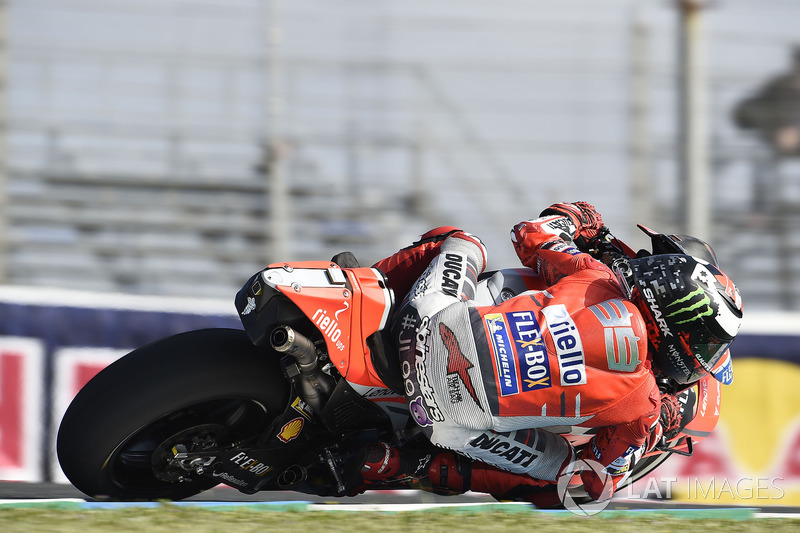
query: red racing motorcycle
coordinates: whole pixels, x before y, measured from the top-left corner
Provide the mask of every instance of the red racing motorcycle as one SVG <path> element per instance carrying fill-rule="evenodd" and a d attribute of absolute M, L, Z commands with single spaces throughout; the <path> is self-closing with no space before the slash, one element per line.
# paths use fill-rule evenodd
<path fill-rule="evenodd" d="M 73 485 L 92 498 L 119 500 L 181 500 L 222 483 L 248 494 L 264 491 L 293 491 L 319 495 L 342 496 L 354 493 L 354 459 L 365 446 L 382 440 L 399 446 L 432 447 L 420 433 L 405 402 L 398 358 L 382 335 L 394 307 L 394 296 L 379 270 L 358 266 L 352 254 L 344 253 L 327 262 L 274 263 L 250 278 L 234 298 L 244 329 L 204 329 L 171 336 L 134 350 L 100 372 L 77 394 L 62 419 L 57 438 L 57 452 L 62 469 Z M 711 432 L 718 421 L 718 411 L 699 406 L 719 403 L 720 384 L 710 376 L 677 394 L 683 408 L 680 432 L 644 456 L 636 455 L 621 488 L 649 474 L 672 454 L 691 454 L 693 445 Z M 518 267 L 484 274 L 475 299 L 485 306 L 530 290 L 544 288 L 531 269 Z M 590 253 L 608 264 L 636 254 L 608 233 L 596 240 Z M 652 237 L 653 253 L 708 253 L 689 249 L 691 238 L 661 235 L 643 228 Z M 414 480 L 401 480 L 370 487 L 382 489 L 426 489 Z M 579 449 L 592 435 L 565 435 Z M 676 392 L 670 383 L 663 381 L 664 392 Z"/>

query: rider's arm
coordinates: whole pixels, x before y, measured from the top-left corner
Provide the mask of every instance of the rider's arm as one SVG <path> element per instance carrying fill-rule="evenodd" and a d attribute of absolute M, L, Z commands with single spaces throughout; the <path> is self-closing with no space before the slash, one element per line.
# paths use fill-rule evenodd
<path fill-rule="evenodd" d="M 581 253 L 580 249 L 586 249 L 587 242 L 599 232 L 603 226 L 602 217 L 591 204 L 584 202 L 554 204 L 543 211 L 538 219 L 521 222 L 512 229 L 511 238 L 516 252 L 522 263 L 536 271 L 549 284 L 553 284 L 561 278 L 587 268 L 599 268 L 600 264 L 587 255 Z"/>
<path fill-rule="evenodd" d="M 576 246 L 571 236 L 575 231 L 575 226 L 565 217 L 551 215 L 523 222 L 516 225 L 511 232 L 511 237 L 515 250 L 523 265 L 532 268 L 549 285 L 556 283 L 561 278 L 589 268 L 604 268 L 601 263 L 595 260 L 590 256 L 581 252 Z"/>

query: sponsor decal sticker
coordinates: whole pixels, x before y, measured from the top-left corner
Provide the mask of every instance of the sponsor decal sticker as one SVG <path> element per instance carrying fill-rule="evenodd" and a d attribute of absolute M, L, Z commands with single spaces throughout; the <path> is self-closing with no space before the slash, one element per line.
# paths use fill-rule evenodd
<path fill-rule="evenodd" d="M 340 339 L 342 335 L 342 330 L 337 318 L 339 312 L 347 308 L 349 305 L 347 301 L 342 301 L 345 307 L 334 313 L 334 317 L 329 316 L 326 309 L 318 308 L 312 316 L 312 320 L 318 328 L 320 332 L 333 342 L 338 350 L 344 351 L 345 347 L 344 343 Z"/>
<path fill-rule="evenodd" d="M 647 302 L 649 308 L 652 314 L 653 318 L 656 322 L 664 337 L 674 337 L 667 323 L 663 313 L 658 305 L 655 293 L 653 289 L 646 287 L 642 289 L 642 293 Z M 653 283 L 656 291 L 660 292 L 664 292 L 665 290 L 657 284 Z"/>
<path fill-rule="evenodd" d="M 460 288 L 463 283 L 465 268 L 465 258 L 462 254 L 449 253 L 445 255 L 445 260 L 443 264 L 442 277 L 442 290 L 444 293 L 454 297 L 459 297 Z"/>
<path fill-rule="evenodd" d="M 304 420 L 301 416 L 288 422 L 282 427 L 277 436 L 282 442 L 286 443 L 298 437 L 304 426 Z"/>
<path fill-rule="evenodd" d="M 423 405 L 423 401 L 421 396 L 416 396 L 409 404 L 410 413 L 417 424 L 421 427 L 428 427 L 433 425 L 433 421 L 429 417 Z"/>
<path fill-rule="evenodd" d="M 710 299 L 703 288 L 699 287 L 682 298 L 674 301 L 667 305 L 667 309 L 671 311 L 667 316 L 669 319 L 675 317 L 677 326 L 695 321 L 702 321 L 704 317 L 711 316 L 714 314 Z M 673 311 L 669 308 L 680 304 L 684 304 Z"/>
<path fill-rule="evenodd" d="M 448 352 L 447 369 L 447 380 L 450 397 L 452 403 L 459 403 L 461 400 L 457 382 L 453 383 L 457 387 L 451 387 L 451 377 L 461 381 L 465 389 L 475 403 L 482 411 L 484 410 L 479 401 L 472 382 L 469 372 L 474 366 L 466 357 L 461 350 L 456 337 L 452 330 L 444 324 L 440 323 L 439 328 L 442 341 Z"/>
<path fill-rule="evenodd" d="M 560 382 L 562 386 L 584 385 L 587 381 L 587 376 L 581 339 L 577 329 L 565 306 L 560 304 L 543 307 L 542 312 L 545 316 L 551 337 L 556 350 L 560 374 Z"/>
<path fill-rule="evenodd" d="M 500 313 L 492 313 L 484 316 L 489 335 L 488 336 L 493 348 L 501 396 L 508 396 L 517 394 L 521 391 L 517 371 L 515 354 L 504 315 Z"/>
<path fill-rule="evenodd" d="M 262 476 L 272 470 L 272 467 L 264 464 L 256 459 L 249 457 L 244 452 L 240 452 L 230 458 L 230 461 L 239 466 L 240 468 L 249 472 L 256 476 Z"/>
<path fill-rule="evenodd" d="M 242 309 L 241 315 L 245 316 L 250 314 L 251 312 L 255 310 L 256 306 L 256 302 L 255 298 L 248 296 L 247 299 L 247 304 L 243 310 Z"/>
<path fill-rule="evenodd" d="M 605 468 L 605 472 L 611 475 L 621 475 L 629 470 L 630 465 L 633 454 L 640 450 L 640 447 L 636 446 L 629 446 L 624 453 L 613 461 L 610 465 Z"/>
<path fill-rule="evenodd" d="M 445 419 L 438 405 L 436 396 L 428 379 L 426 364 L 428 354 L 430 350 L 431 334 L 428 317 L 417 319 L 411 315 L 407 315 L 403 318 L 402 325 L 403 330 L 399 337 L 399 347 L 398 351 L 401 357 L 401 368 L 405 391 L 407 397 L 417 396 L 411 403 L 424 412 L 424 418 L 420 412 L 414 418 L 424 422 L 419 424 L 424 427 L 424 423 L 434 421 L 440 422 Z M 407 330 L 414 331 L 413 337 L 407 336 Z M 413 365 L 410 361 L 413 356 Z"/>
<path fill-rule="evenodd" d="M 549 233 L 557 236 L 563 240 L 572 242 L 571 235 L 574 233 L 575 229 L 574 225 L 565 217 L 559 216 L 547 221 L 542 224 L 542 227 Z"/>
<path fill-rule="evenodd" d="M 668 346 L 668 356 L 670 360 L 678 370 L 680 370 L 683 374 L 687 378 L 691 376 L 694 371 L 688 367 L 678 348 L 677 348 L 674 343 Z"/>
<path fill-rule="evenodd" d="M 488 451 L 504 461 L 514 465 L 519 465 L 524 468 L 528 468 L 534 460 L 538 458 L 544 451 L 544 439 L 537 438 L 535 442 L 530 446 L 522 446 L 512 438 L 510 433 L 498 433 L 488 432 L 480 435 L 468 443 L 471 447 Z"/>
<path fill-rule="evenodd" d="M 222 479 L 229 484 L 233 484 L 238 486 L 247 487 L 248 483 L 245 481 L 237 478 L 225 472 L 215 472 L 211 474 L 213 477 Z"/>
<path fill-rule="evenodd" d="M 519 365 L 521 380 L 521 390 L 525 392 L 552 387 L 549 358 L 543 342 L 539 325 L 532 311 L 507 313 L 506 316 L 512 335 Z"/>
<path fill-rule="evenodd" d="M 308 420 L 311 420 L 313 411 L 309 405 L 305 403 L 302 399 L 298 397 L 291 405 L 293 409 L 299 413 Z"/>

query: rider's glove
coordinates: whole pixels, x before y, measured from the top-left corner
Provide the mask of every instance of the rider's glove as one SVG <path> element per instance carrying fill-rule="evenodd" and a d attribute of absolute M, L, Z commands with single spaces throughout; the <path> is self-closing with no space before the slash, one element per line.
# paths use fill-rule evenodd
<path fill-rule="evenodd" d="M 664 444 L 675 437 L 680 429 L 682 421 L 681 405 L 676 396 L 669 394 L 663 394 L 661 397 L 661 405 L 659 419 L 652 427 L 647 439 L 646 448 L 648 452 Z"/>
<path fill-rule="evenodd" d="M 586 245 L 590 239 L 597 236 L 598 232 L 604 225 L 601 214 L 596 210 L 594 206 L 586 202 L 577 202 L 573 203 L 555 203 L 541 212 L 540 216 L 553 215 L 563 216 L 569 219 L 576 228 L 576 232 L 572 237 L 579 249 L 584 250 Z"/>
<path fill-rule="evenodd" d="M 663 429 L 664 437 L 668 440 L 672 439 L 677 433 L 680 428 L 681 420 L 681 405 L 676 396 L 669 394 L 665 394 L 661 396 L 661 412 L 659 422 Z"/>

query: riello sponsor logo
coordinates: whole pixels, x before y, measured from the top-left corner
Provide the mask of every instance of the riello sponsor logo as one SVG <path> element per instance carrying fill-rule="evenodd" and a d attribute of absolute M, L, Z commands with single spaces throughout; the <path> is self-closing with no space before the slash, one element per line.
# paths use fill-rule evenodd
<path fill-rule="evenodd" d="M 575 325 L 564 304 L 544 307 L 542 311 L 546 318 L 549 329 L 557 354 L 562 386 L 586 385 L 587 377 L 581 338 Z"/>
<path fill-rule="evenodd" d="M 323 334 L 336 344 L 340 350 L 343 350 L 343 345 L 338 344 L 342 334 L 339 322 L 334 318 L 328 315 L 326 310 L 320 308 L 315 311 L 312 317 L 312 320 Z"/>

